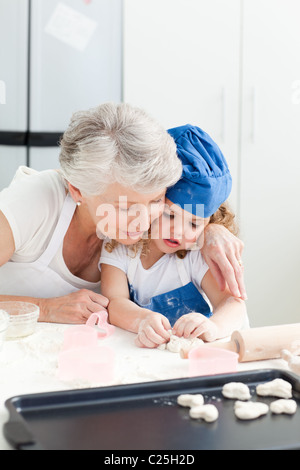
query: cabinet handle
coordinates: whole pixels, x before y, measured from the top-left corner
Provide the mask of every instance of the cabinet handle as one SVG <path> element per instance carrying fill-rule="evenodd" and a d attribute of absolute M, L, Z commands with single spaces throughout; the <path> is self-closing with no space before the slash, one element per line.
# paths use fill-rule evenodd
<path fill-rule="evenodd" d="M 255 85 L 252 89 L 252 127 L 251 138 L 253 145 L 256 141 L 257 127 L 257 93 Z"/>

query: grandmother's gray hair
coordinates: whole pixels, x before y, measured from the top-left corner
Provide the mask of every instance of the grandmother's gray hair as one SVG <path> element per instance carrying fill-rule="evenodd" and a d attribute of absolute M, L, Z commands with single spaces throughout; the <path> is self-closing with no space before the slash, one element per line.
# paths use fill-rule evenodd
<path fill-rule="evenodd" d="M 83 196 L 87 197 L 101 195 L 111 183 L 117 182 L 138 192 L 145 193 L 152 193 L 173 185 L 180 179 L 182 172 L 182 165 L 177 155 L 176 145 L 173 139 L 164 128 L 144 111 L 128 104 L 105 103 L 95 108 L 85 111 L 76 112 L 72 117 L 70 125 L 64 134 L 60 143 L 61 150 L 60 157 L 61 173 L 65 180 L 80 190 Z"/>

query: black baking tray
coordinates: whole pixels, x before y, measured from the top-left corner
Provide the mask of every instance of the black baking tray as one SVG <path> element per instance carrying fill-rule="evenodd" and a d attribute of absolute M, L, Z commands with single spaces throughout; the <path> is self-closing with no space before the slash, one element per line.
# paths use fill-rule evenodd
<path fill-rule="evenodd" d="M 115 386 L 18 396 L 10 399 L 5 403 L 10 415 L 9 420 L 4 426 L 4 434 L 8 442 L 16 449 L 77 450 L 203 450 L 289 449 L 300 449 L 300 407 L 294 415 L 267 415 L 253 421 L 239 421 L 234 414 L 234 400 L 225 399 L 221 393 L 223 385 L 231 380 L 245 383 L 250 387 L 253 401 L 261 401 L 268 404 L 276 398 L 257 397 L 255 391 L 257 385 L 279 377 L 292 383 L 294 398 L 300 406 L 300 377 L 287 371 L 267 369 L 220 375 Z M 189 418 L 189 409 L 178 406 L 176 402 L 177 396 L 182 393 L 200 393 L 204 395 L 205 403 L 215 404 L 219 411 L 219 419 L 213 423 L 207 423 L 202 420 L 193 420 Z"/>

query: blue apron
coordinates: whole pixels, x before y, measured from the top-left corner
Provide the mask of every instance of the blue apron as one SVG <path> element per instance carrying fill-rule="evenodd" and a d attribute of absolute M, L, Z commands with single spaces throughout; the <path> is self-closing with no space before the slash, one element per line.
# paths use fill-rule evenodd
<path fill-rule="evenodd" d="M 198 312 L 209 318 L 213 315 L 208 304 L 194 284 L 190 280 L 185 268 L 183 260 L 179 259 L 176 255 L 176 262 L 179 275 L 183 286 L 162 294 L 152 297 L 148 304 L 142 304 L 138 301 L 136 292 L 133 286 L 133 282 L 140 257 L 140 252 L 135 257 L 130 259 L 128 274 L 128 278 L 130 295 L 130 299 L 143 308 L 160 313 L 167 317 L 172 327 L 181 316 L 193 312 Z"/>

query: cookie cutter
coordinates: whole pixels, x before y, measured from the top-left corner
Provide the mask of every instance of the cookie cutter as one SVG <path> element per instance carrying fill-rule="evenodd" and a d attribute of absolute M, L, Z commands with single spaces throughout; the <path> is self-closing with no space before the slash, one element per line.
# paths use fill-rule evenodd
<path fill-rule="evenodd" d="M 188 355 L 189 363 L 189 377 L 222 374 L 236 372 L 237 370 L 239 356 L 237 353 L 217 348 L 210 347 L 205 345 L 206 346 L 200 346 L 189 351 Z"/>
<path fill-rule="evenodd" d="M 115 327 L 107 322 L 108 316 L 107 312 L 101 311 L 102 312 L 95 313 L 90 316 L 85 325 L 80 325 L 69 328 L 65 331 L 64 336 L 63 350 L 76 349 L 82 347 L 97 346 L 98 342 L 98 339 L 102 339 L 106 338 L 114 333 Z"/>
<path fill-rule="evenodd" d="M 107 322 L 108 314 L 104 311 L 92 314 L 85 325 L 76 326 L 69 328 L 65 331 L 63 347 L 58 358 L 58 378 L 63 381 L 76 380 L 86 380 L 90 382 L 103 383 L 111 383 L 114 377 L 115 353 L 113 349 L 107 346 L 100 346 L 97 340 L 106 338 L 113 334 L 115 327 Z"/>

